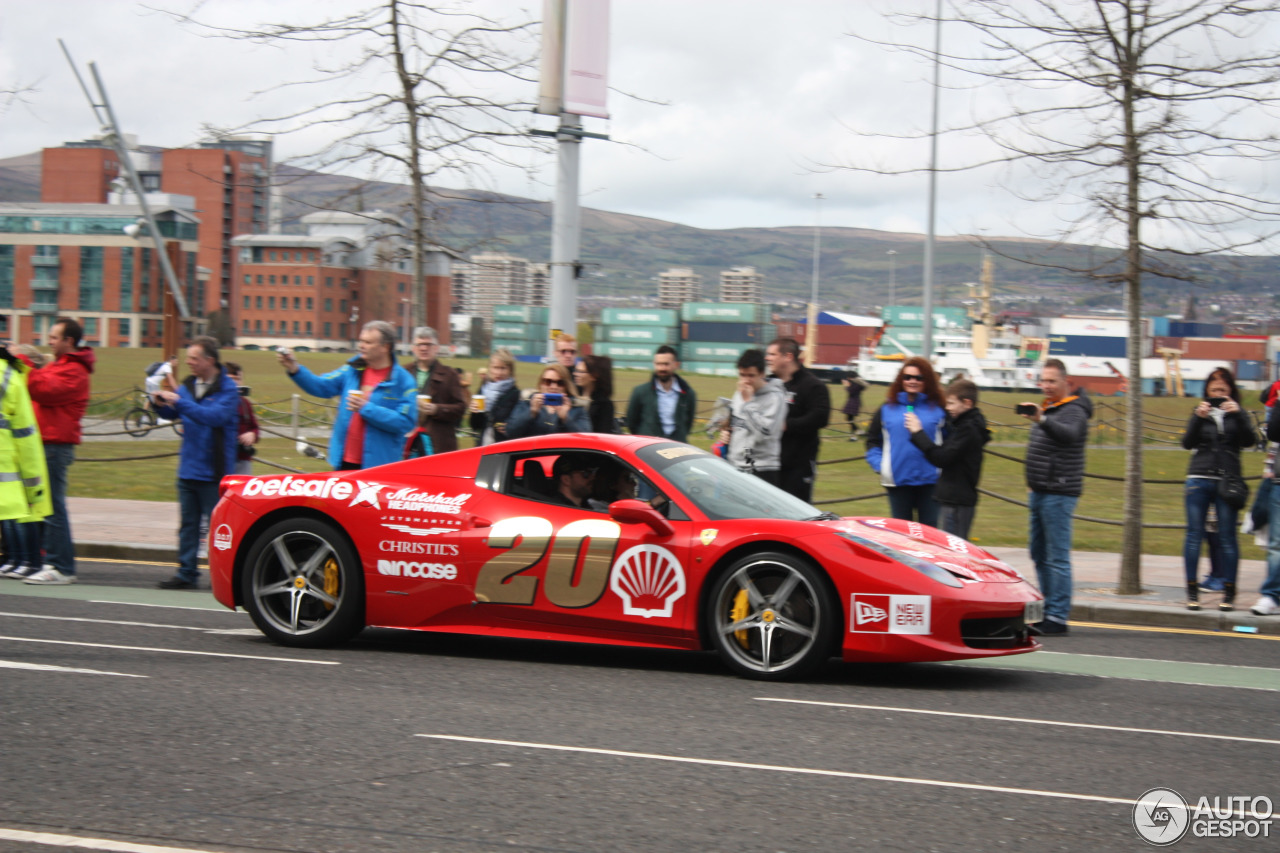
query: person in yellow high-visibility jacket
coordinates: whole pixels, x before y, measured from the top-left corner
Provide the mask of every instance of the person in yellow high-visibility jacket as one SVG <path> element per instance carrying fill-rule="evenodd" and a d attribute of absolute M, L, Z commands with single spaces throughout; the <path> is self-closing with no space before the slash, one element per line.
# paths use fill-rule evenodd
<path fill-rule="evenodd" d="M 14 520 L 18 522 L 30 522 L 42 520 L 52 512 L 48 476 L 41 435 L 37 426 L 27 386 L 28 366 L 0 346 L 0 520 Z"/>

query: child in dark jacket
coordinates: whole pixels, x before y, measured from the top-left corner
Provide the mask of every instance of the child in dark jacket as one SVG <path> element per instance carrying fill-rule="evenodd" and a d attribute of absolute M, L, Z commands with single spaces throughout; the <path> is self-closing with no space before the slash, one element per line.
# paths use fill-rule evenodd
<path fill-rule="evenodd" d="M 941 470 L 935 490 L 935 498 L 940 507 L 939 528 L 967 540 L 975 513 L 984 447 L 992 438 L 982 412 L 977 408 L 978 388 L 971 380 L 957 379 L 950 383 L 946 390 L 945 406 L 947 413 L 941 445 L 935 444 L 913 413 L 906 416 L 905 424 L 911 434 L 911 441 L 929 461 Z"/>

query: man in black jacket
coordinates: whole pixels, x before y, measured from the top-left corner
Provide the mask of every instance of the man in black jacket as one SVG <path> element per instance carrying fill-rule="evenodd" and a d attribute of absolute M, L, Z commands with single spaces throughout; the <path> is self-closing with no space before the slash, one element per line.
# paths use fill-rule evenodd
<path fill-rule="evenodd" d="M 1030 410 L 1017 412 L 1033 424 L 1026 453 L 1025 473 L 1029 494 L 1029 547 L 1045 602 L 1045 620 L 1034 626 L 1043 634 L 1067 634 L 1072 594 L 1071 554 L 1073 514 L 1083 487 L 1088 420 L 1092 413 L 1092 403 L 1082 393 L 1073 394 L 1065 365 L 1059 358 L 1044 361 L 1039 385 L 1044 395 L 1043 404 L 1023 403 L 1018 408 L 1029 406 Z"/>
<path fill-rule="evenodd" d="M 968 379 L 956 379 L 946 389 L 945 407 L 948 415 L 944 428 L 944 441 L 938 446 L 922 428 L 918 416 L 911 412 L 906 413 L 904 421 L 913 442 L 929 462 L 941 469 L 933 496 L 940 506 L 939 528 L 967 540 L 976 509 L 983 457 L 983 446 L 992 439 L 983 414 L 977 407 L 978 387 Z"/>
<path fill-rule="evenodd" d="M 766 352 L 766 361 L 772 374 L 783 381 L 787 393 L 788 411 L 781 443 L 781 489 L 807 502 L 811 501 L 816 471 L 816 461 L 820 445 L 820 431 L 828 425 L 830 417 L 830 397 L 828 387 L 799 362 L 800 346 L 794 338 L 780 337 L 769 343 Z"/>

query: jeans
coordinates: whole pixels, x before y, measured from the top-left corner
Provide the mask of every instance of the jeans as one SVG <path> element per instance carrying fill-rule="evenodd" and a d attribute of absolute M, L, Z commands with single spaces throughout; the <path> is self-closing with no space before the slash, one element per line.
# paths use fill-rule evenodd
<path fill-rule="evenodd" d="M 1210 504 L 1214 505 L 1218 521 L 1218 568 L 1225 582 L 1235 583 L 1237 577 L 1239 554 L 1236 526 L 1238 510 L 1226 504 L 1219 495 L 1219 481 L 1205 478 L 1187 478 L 1184 488 L 1184 499 L 1186 515 L 1186 529 L 1183 552 L 1185 578 L 1187 583 L 1196 582 L 1202 542 L 1205 537 L 1205 524 Z"/>
<path fill-rule="evenodd" d="M 806 502 L 811 502 L 814 482 L 816 475 L 816 462 L 812 460 L 806 460 L 790 468 L 780 470 L 780 479 L 777 484 L 781 489 Z"/>
<path fill-rule="evenodd" d="M 1280 602 L 1280 487 L 1275 487 L 1280 484 L 1274 484 L 1270 491 L 1269 510 L 1270 516 L 1267 555 L 1267 575 L 1260 590 L 1263 595 L 1267 595 Z"/>
<path fill-rule="evenodd" d="M 41 567 L 41 549 L 42 551 L 40 532 L 43 525 L 42 521 L 20 523 L 14 520 L 3 520 L 2 525 L 5 552 L 8 562 L 14 566 L 26 565 Z"/>
<path fill-rule="evenodd" d="M 976 506 L 968 506 L 940 503 L 938 528 L 964 539 L 968 539 L 972 524 L 976 511 Z"/>
<path fill-rule="evenodd" d="M 179 567 L 177 577 L 191 583 L 197 583 L 199 578 L 197 562 L 202 517 L 209 516 L 218 500 L 218 482 L 179 478 L 177 482 L 177 490 L 180 512 L 180 525 L 178 541 L 178 553 Z"/>
<path fill-rule="evenodd" d="M 65 575 L 74 575 L 76 570 L 74 547 L 66 504 L 67 482 L 67 469 L 75 460 L 75 445 L 62 443 L 45 443 L 44 448 L 50 485 L 52 512 L 44 521 L 43 540 L 46 562 Z"/>
<path fill-rule="evenodd" d="M 1072 517 L 1079 497 L 1044 492 L 1030 491 L 1029 496 L 1029 551 L 1034 563 L 1041 593 L 1045 599 L 1045 619 L 1066 624 L 1070 616 L 1072 593 L 1071 551 L 1073 523 Z"/>
<path fill-rule="evenodd" d="M 938 526 L 939 505 L 934 499 L 934 484 L 914 486 L 898 486 L 886 487 L 892 518 L 906 520 L 913 520 L 934 527 Z"/>

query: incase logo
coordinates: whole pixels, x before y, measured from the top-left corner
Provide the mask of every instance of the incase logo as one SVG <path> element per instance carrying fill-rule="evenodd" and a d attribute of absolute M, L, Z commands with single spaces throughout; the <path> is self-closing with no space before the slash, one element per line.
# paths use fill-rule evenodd
<path fill-rule="evenodd" d="M 454 580 L 457 576 L 457 567 L 451 564 L 400 561 L 392 560 L 378 560 L 378 570 L 380 574 L 389 576 L 434 579 Z"/>
<path fill-rule="evenodd" d="M 850 605 L 850 632 L 926 635 L 931 633 L 931 596 L 852 594 Z"/>
<path fill-rule="evenodd" d="M 354 490 L 349 482 L 333 478 L 309 480 L 298 479 L 289 474 L 280 479 L 252 478 L 245 484 L 242 494 L 247 497 L 259 495 L 268 496 L 305 496 L 344 500 L 350 497 Z"/>

